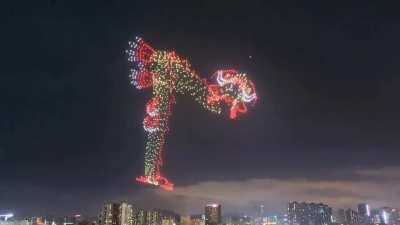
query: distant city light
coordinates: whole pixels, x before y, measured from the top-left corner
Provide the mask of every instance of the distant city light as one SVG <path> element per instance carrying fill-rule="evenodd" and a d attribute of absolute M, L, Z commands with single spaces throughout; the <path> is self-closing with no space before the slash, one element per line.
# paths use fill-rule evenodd
<path fill-rule="evenodd" d="M 10 213 L 8 214 L 0 215 L 0 218 L 4 218 L 5 222 L 6 221 L 10 218 L 14 216 L 12 213 Z"/>
<path fill-rule="evenodd" d="M 370 209 L 368 204 L 366 204 L 366 211 L 368 218 L 370 215 Z"/>
<path fill-rule="evenodd" d="M 385 224 L 388 224 L 388 213 L 385 211 L 383 211 L 382 214 L 383 220 Z"/>
<path fill-rule="evenodd" d="M 218 204 L 214 203 L 206 205 L 211 207 L 215 208 L 218 207 Z"/>
<path fill-rule="evenodd" d="M 275 214 L 274 216 L 267 216 L 263 218 L 262 225 L 277 225 L 278 223 L 278 218 Z"/>

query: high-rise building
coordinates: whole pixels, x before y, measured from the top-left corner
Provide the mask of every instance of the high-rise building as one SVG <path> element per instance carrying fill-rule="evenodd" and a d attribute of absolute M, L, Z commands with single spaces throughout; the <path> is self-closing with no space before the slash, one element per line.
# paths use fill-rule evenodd
<path fill-rule="evenodd" d="M 400 225 L 400 213 L 399 209 L 395 208 L 392 208 L 391 213 L 391 217 L 394 225 Z"/>
<path fill-rule="evenodd" d="M 288 205 L 288 210 L 287 212 L 289 225 L 328 225 L 332 224 L 332 209 L 327 205 L 321 203 L 317 204 L 316 203 L 294 202 L 290 202 Z"/>
<path fill-rule="evenodd" d="M 0 219 L 0 225 L 30 225 L 29 221 L 27 220 L 21 220 L 11 219 L 7 219 L 7 221 L 4 219 Z"/>
<path fill-rule="evenodd" d="M 345 209 L 338 209 L 335 216 L 336 220 L 336 224 L 337 223 L 341 225 L 346 225 L 346 220 Z"/>
<path fill-rule="evenodd" d="M 133 225 L 143 225 L 147 224 L 147 212 L 145 210 L 141 209 L 136 209 L 133 214 Z"/>
<path fill-rule="evenodd" d="M 0 215 L 0 221 L 6 221 L 11 218 L 14 217 L 13 213 L 8 213 Z"/>
<path fill-rule="evenodd" d="M 380 212 L 379 211 L 381 210 L 377 209 L 372 209 L 371 212 L 371 220 L 373 225 L 382 225 L 381 220 Z"/>
<path fill-rule="evenodd" d="M 99 225 L 120 225 L 119 218 L 118 219 L 119 211 L 119 204 L 117 203 L 105 203 L 100 213 L 98 221 Z"/>
<path fill-rule="evenodd" d="M 62 218 L 62 223 L 58 218 L 50 217 L 45 217 L 44 220 L 44 225 L 78 225 L 82 220 L 83 219 L 81 215 L 80 214 L 76 214 L 72 216 L 66 216 Z"/>
<path fill-rule="evenodd" d="M 98 224 L 101 225 L 133 225 L 133 214 L 132 207 L 131 205 L 126 203 L 127 202 L 123 202 L 119 203 L 105 203 L 100 213 L 98 220 Z"/>
<path fill-rule="evenodd" d="M 357 212 L 351 209 L 347 209 L 345 212 L 345 215 L 346 225 L 360 225 L 360 218 Z"/>
<path fill-rule="evenodd" d="M 368 225 L 372 223 L 371 216 L 370 208 L 368 204 L 364 203 L 360 203 L 358 206 L 358 213 L 361 225 Z"/>
<path fill-rule="evenodd" d="M 278 215 L 274 215 L 270 216 L 266 216 L 262 218 L 262 225 L 278 225 L 279 221 L 278 220 Z"/>
<path fill-rule="evenodd" d="M 121 202 L 120 205 L 119 209 L 119 213 L 120 225 L 133 225 L 133 212 L 132 205 L 128 204 L 125 202 Z"/>
<path fill-rule="evenodd" d="M 221 223 L 221 205 L 217 204 L 207 204 L 205 208 L 205 225 L 220 225 Z"/>
<path fill-rule="evenodd" d="M 147 224 L 144 225 L 175 225 L 179 223 L 180 217 L 179 215 L 173 212 L 165 210 L 157 209 L 153 209 L 155 210 L 149 211 L 147 213 Z"/>
<path fill-rule="evenodd" d="M 134 211 L 133 221 L 133 225 L 173 225 L 180 224 L 180 216 L 177 214 L 173 212 L 165 210 L 157 209 L 152 210 L 148 211 L 142 209 L 138 209 Z"/>
<path fill-rule="evenodd" d="M 358 213 L 361 217 L 364 216 L 368 216 L 368 218 L 371 214 L 369 205 L 365 203 L 362 203 L 358 204 Z"/>
<path fill-rule="evenodd" d="M 205 218 L 204 214 L 202 215 L 192 215 L 191 218 L 193 225 L 205 225 Z"/>
<path fill-rule="evenodd" d="M 280 223 L 280 225 L 289 225 L 289 219 L 288 218 L 289 216 L 287 212 L 283 214 L 282 219 Z"/>
<path fill-rule="evenodd" d="M 398 209 L 390 207 L 381 207 L 383 208 L 379 209 L 379 216 L 381 224 L 388 225 L 399 225 L 400 223 L 400 214 Z"/>
<path fill-rule="evenodd" d="M 261 225 L 263 224 L 264 216 L 265 216 L 264 205 L 262 204 L 255 207 L 257 208 L 256 212 L 256 216 L 254 220 L 255 225 Z"/>

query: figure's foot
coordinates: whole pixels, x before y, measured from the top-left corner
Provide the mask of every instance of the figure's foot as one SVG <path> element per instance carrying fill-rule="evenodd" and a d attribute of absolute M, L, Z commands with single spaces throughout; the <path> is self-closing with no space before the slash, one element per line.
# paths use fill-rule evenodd
<path fill-rule="evenodd" d="M 173 189 L 174 184 L 168 181 L 168 179 L 164 177 L 160 176 L 140 176 L 136 178 L 137 181 L 143 183 L 152 185 L 157 186 L 159 186 L 165 190 L 170 191 L 174 190 Z"/>

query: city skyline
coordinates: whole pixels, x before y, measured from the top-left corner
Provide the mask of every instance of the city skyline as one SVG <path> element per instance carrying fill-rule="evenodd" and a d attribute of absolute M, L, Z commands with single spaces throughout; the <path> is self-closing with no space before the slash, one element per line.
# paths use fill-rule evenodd
<path fill-rule="evenodd" d="M 322 202 L 332 207 L 356 210 L 359 203 L 366 202 L 372 207 L 400 207 L 400 187 L 399 86 L 400 32 L 398 7 L 385 2 L 354 3 L 290 1 L 272 3 L 261 1 L 188 1 L 182 3 L 167 1 L 126 1 L 122 0 L 80 1 L 47 0 L 43 1 L 8 1 L 1 7 L 5 23 L 2 37 L 2 72 L 0 78 L 0 172 L 0 212 L 10 210 L 22 215 L 68 215 L 78 211 L 87 215 L 97 214 L 97 208 L 108 201 L 128 201 L 146 208 L 160 207 L 187 214 L 198 211 L 211 201 L 222 204 L 224 213 L 247 212 L 255 205 L 264 204 L 264 211 L 281 211 L 289 201 Z M 135 36 L 140 36 L 160 50 L 176 50 L 178 55 L 188 59 L 201 77 L 210 81 L 215 71 L 235 68 L 248 74 L 255 85 L 259 99 L 254 108 L 234 121 L 215 115 L 204 113 L 199 106 L 186 96 L 177 95 L 165 148 L 164 175 L 174 182 L 174 191 L 168 192 L 135 183 L 135 178 L 143 174 L 145 139 L 142 123 L 146 113 L 144 106 L 151 95 L 131 87 L 125 51 Z"/>
<path fill-rule="evenodd" d="M 291 201 L 287 203 L 287 208 L 280 212 L 264 212 L 264 205 L 258 205 L 253 210 L 253 214 L 249 216 L 243 213 L 237 214 L 222 214 L 222 205 L 215 203 L 209 203 L 204 206 L 204 211 L 200 214 L 184 215 L 176 213 L 167 209 L 162 209 L 158 208 L 148 209 L 139 208 L 126 201 L 119 202 L 109 202 L 104 204 L 100 209 L 97 216 L 91 216 L 78 214 L 65 216 L 35 216 L 15 217 L 12 213 L 4 214 L 0 214 L 0 225 L 108 225 L 396 225 L 400 224 L 400 210 L 397 208 L 389 207 L 371 208 L 368 203 L 359 203 L 355 211 L 351 208 L 345 209 L 335 209 L 323 203 Z"/>

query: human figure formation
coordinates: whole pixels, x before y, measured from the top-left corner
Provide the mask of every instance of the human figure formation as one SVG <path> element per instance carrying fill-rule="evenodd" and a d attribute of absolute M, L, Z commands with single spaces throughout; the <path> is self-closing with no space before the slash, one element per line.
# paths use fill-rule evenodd
<path fill-rule="evenodd" d="M 216 114 L 222 114 L 224 110 L 229 110 L 229 118 L 234 119 L 241 114 L 247 112 L 247 105 L 251 105 L 255 103 L 257 97 L 254 84 L 248 79 L 246 74 L 238 72 L 232 69 L 228 70 L 218 70 L 213 76 L 215 83 L 209 83 L 204 79 L 200 78 L 192 68 L 187 60 L 182 59 L 173 51 L 167 51 L 155 50 L 140 38 L 136 38 L 134 42 L 129 43 L 130 48 L 126 51 L 128 55 L 128 60 L 133 64 L 130 75 L 132 84 L 139 89 L 152 89 L 152 97 L 145 106 L 146 114 L 143 123 L 144 128 L 147 134 L 145 152 L 145 161 L 144 176 L 140 176 L 136 178 L 137 181 L 162 187 L 166 190 L 173 190 L 173 185 L 168 179 L 163 176 L 160 170 L 163 164 L 162 155 L 163 149 L 165 145 L 168 128 L 168 120 L 171 115 L 176 95 L 182 95 L 189 96 L 197 102 L 205 109 Z"/>

